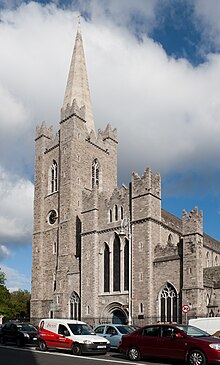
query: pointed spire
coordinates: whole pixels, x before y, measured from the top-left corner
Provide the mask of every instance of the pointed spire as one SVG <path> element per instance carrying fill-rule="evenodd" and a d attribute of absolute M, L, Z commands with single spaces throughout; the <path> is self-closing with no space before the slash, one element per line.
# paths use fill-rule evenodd
<path fill-rule="evenodd" d="M 64 98 L 63 109 L 66 109 L 67 105 L 72 105 L 74 99 L 75 99 L 79 108 L 85 106 L 85 118 L 87 126 L 89 133 L 92 129 L 95 132 L 94 120 L 93 117 L 91 100 L 88 81 L 85 59 L 83 44 L 80 26 L 80 16 L 78 16 L 78 24 L 76 38 L 70 66 L 66 89 Z"/>

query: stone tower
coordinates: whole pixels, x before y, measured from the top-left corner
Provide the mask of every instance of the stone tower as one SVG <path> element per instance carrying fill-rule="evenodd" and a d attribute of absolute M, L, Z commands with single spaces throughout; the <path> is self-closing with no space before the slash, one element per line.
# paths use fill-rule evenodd
<path fill-rule="evenodd" d="M 183 277 L 182 300 L 183 305 L 186 304 L 191 307 L 191 316 L 196 315 L 204 315 L 203 311 L 204 305 L 204 295 L 203 272 L 203 222 L 202 211 L 198 212 L 197 207 L 188 213 L 184 210 L 182 214 L 183 236 Z"/>
<path fill-rule="evenodd" d="M 154 284 L 153 270 L 154 248 L 159 241 L 160 243 L 161 229 L 160 225 L 161 219 L 161 179 L 159 174 L 154 175 L 149 167 L 140 178 L 135 172 L 132 177 L 131 217 L 132 217 L 132 271 L 133 275 L 132 280 L 132 314 L 140 312 L 140 306 L 145 306 L 145 316 L 149 317 L 153 315 L 154 306 L 153 302 Z"/>
<path fill-rule="evenodd" d="M 100 130 L 97 138 L 94 124 L 81 31 L 79 25 L 78 28 L 70 68 L 61 115 L 60 128 L 57 134 L 53 134 L 52 128 L 47 128 L 45 121 L 37 129 L 36 134 L 34 216 L 33 241 L 31 317 L 35 323 L 42 317 L 52 317 L 81 318 L 81 255 L 82 205 L 82 192 L 96 190 L 100 192 L 104 189 L 106 193 L 110 195 L 117 185 L 117 149 L 116 132 L 108 125 L 105 131 Z"/>

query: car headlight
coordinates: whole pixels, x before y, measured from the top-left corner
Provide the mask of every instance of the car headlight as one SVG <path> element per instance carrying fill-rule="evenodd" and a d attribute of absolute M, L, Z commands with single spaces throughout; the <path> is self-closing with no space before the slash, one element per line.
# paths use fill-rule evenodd
<path fill-rule="evenodd" d="M 210 347 L 216 350 L 220 350 L 220 343 L 212 343 L 214 344 L 209 344 Z"/>
<path fill-rule="evenodd" d="M 83 343 L 86 344 L 92 344 L 94 343 L 90 340 L 84 340 Z"/>
<path fill-rule="evenodd" d="M 24 333 L 24 337 L 29 338 L 30 337 L 28 333 Z"/>

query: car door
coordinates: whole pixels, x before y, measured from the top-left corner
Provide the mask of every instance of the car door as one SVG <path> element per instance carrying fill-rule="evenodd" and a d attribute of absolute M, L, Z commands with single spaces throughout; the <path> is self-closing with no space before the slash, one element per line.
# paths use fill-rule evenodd
<path fill-rule="evenodd" d="M 66 326 L 62 324 L 59 324 L 58 328 L 58 332 L 55 336 L 55 347 L 58 348 L 63 349 L 67 349 L 71 348 L 72 344 L 72 340 L 69 339 L 70 333 Z"/>
<path fill-rule="evenodd" d="M 116 327 L 109 325 L 106 326 L 105 337 L 108 341 L 109 340 L 111 349 L 112 348 L 118 348 L 119 342 L 121 338 L 121 333 L 120 335 L 116 328 Z"/>
<path fill-rule="evenodd" d="M 158 353 L 158 345 L 160 338 L 160 326 L 146 326 L 141 331 L 136 339 L 137 345 L 142 355 L 142 356 L 151 357 L 155 357 Z"/>
<path fill-rule="evenodd" d="M 178 360 L 184 360 L 187 347 L 186 346 L 186 340 L 177 328 L 167 325 L 166 327 L 165 325 L 161 327 L 161 335 L 159 345 L 158 343 L 159 349 L 159 353 L 161 356 L 161 358 L 175 359 Z"/>

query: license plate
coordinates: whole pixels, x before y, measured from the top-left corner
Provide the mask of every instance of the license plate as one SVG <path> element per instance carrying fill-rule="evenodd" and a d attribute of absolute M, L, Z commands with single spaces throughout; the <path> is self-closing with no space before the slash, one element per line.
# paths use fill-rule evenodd
<path fill-rule="evenodd" d="M 99 345 L 96 347 L 100 349 L 101 348 L 106 348 L 106 345 Z"/>

